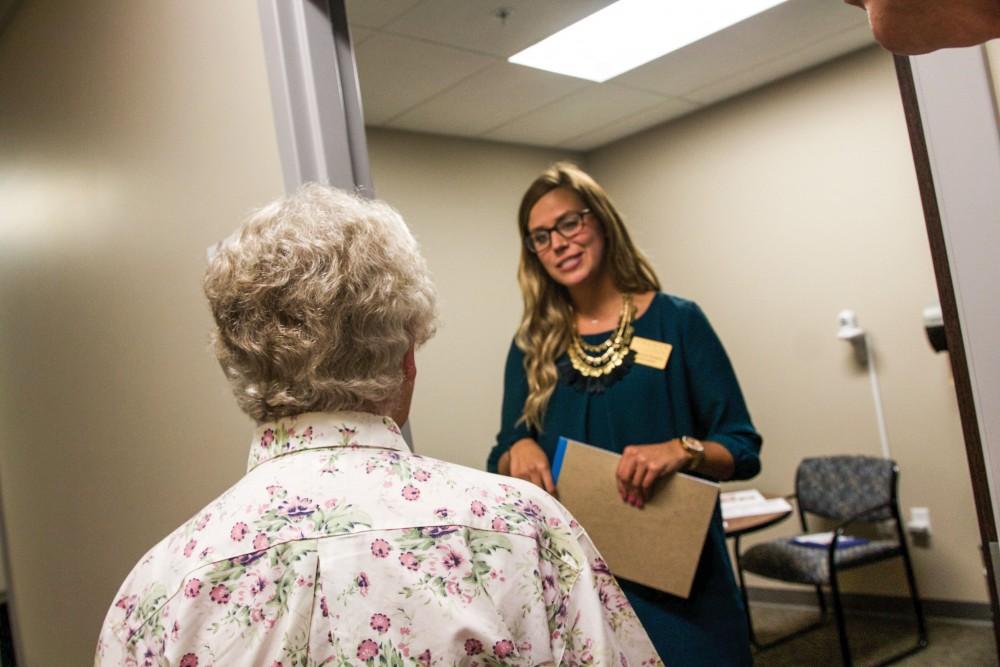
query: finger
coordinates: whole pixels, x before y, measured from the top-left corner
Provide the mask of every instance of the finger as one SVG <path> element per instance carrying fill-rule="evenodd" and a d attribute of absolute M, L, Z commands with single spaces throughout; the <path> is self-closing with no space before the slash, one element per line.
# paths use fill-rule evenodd
<path fill-rule="evenodd" d="M 644 480 L 650 468 L 645 462 L 639 462 L 636 466 L 630 481 L 630 484 L 634 492 L 640 492 L 642 488 Z"/>
<path fill-rule="evenodd" d="M 640 465 L 638 457 L 630 450 L 626 448 L 626 454 L 622 457 L 622 462 L 619 468 L 619 479 L 623 487 L 624 498 L 625 502 L 635 505 L 637 489 L 633 482 L 633 480 Z"/>
<path fill-rule="evenodd" d="M 627 487 L 633 475 L 635 464 L 635 457 L 627 453 L 621 457 L 618 467 L 616 471 L 616 475 L 619 481 Z"/>
<path fill-rule="evenodd" d="M 529 476 L 529 481 L 539 487 L 544 488 L 542 476 L 537 469 L 531 469 Z"/>
<path fill-rule="evenodd" d="M 531 472 L 531 467 L 524 465 L 523 461 L 518 461 L 516 466 L 512 461 L 512 473 L 521 480 L 532 481 Z"/>
<path fill-rule="evenodd" d="M 616 478 L 617 486 L 620 497 L 624 502 L 627 498 L 626 491 L 626 487 L 622 480 Z"/>
<path fill-rule="evenodd" d="M 647 498 L 651 495 L 652 486 L 660 476 L 654 469 L 650 468 L 647 471 L 641 483 L 641 489 L 644 497 Z"/>
<path fill-rule="evenodd" d="M 548 493 L 553 494 L 555 491 L 555 484 L 552 478 L 551 472 L 548 466 L 545 466 L 542 470 L 542 480 L 544 485 L 543 487 Z"/>

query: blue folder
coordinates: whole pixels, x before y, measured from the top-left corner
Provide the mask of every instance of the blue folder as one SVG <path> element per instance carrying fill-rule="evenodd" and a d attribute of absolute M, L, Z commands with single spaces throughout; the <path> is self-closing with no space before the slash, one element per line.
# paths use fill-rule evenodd
<path fill-rule="evenodd" d="M 558 479 L 569 440 L 565 437 L 560 437 L 558 441 L 556 450 L 550 470 L 554 485 L 558 483 Z"/>

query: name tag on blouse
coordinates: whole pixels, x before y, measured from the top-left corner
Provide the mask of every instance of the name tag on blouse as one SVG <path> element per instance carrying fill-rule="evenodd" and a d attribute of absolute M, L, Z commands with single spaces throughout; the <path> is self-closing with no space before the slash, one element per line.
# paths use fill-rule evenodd
<path fill-rule="evenodd" d="M 635 351 L 635 363 L 655 368 L 662 370 L 666 367 L 672 348 L 670 344 L 650 339 L 634 336 L 632 339 L 630 348 Z"/>

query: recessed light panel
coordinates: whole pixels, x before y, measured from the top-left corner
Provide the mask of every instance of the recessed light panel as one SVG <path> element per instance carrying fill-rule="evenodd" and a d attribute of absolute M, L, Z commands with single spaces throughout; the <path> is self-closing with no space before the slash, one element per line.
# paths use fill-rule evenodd
<path fill-rule="evenodd" d="M 620 0 L 510 57 L 509 62 L 597 82 L 602 82 L 703 38 L 780 4 L 786 0 Z"/>

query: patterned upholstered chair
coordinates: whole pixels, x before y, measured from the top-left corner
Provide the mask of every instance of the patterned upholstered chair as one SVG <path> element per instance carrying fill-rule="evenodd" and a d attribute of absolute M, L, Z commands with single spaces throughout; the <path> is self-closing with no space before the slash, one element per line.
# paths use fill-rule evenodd
<path fill-rule="evenodd" d="M 737 569 L 742 592 L 747 602 L 744 571 L 785 582 L 812 585 L 816 590 L 821 615 L 819 621 L 765 645 L 758 643 L 751 625 L 750 638 L 759 649 L 767 648 L 819 627 L 826 620 L 827 608 L 822 588 L 829 586 L 844 666 L 852 664 L 838 582 L 838 572 L 892 558 L 902 558 L 917 624 L 917 645 L 882 662 L 888 664 L 924 648 L 928 642 L 925 624 L 897 502 L 898 468 L 892 460 L 863 456 L 834 456 L 804 459 L 797 469 L 795 491 L 803 534 L 809 532 L 806 515 L 810 514 L 836 521 L 829 547 L 804 546 L 793 542 L 793 538 L 781 538 L 752 546 L 741 554 L 738 541 L 735 545 Z M 859 523 L 892 523 L 893 534 L 891 539 L 874 539 L 851 547 L 838 544 L 848 526 Z"/>

